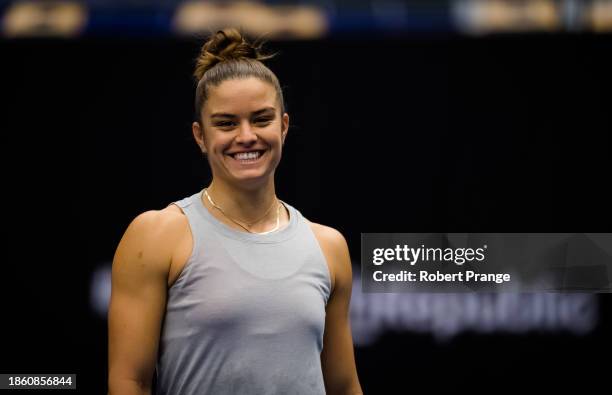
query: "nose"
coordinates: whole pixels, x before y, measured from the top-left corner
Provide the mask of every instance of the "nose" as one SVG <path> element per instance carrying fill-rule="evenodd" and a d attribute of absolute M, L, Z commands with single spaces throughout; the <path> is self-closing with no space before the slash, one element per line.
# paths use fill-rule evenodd
<path fill-rule="evenodd" d="M 244 144 L 254 143 L 258 137 L 254 132 L 250 123 L 247 119 L 246 121 L 241 122 L 236 140 L 236 142 Z"/>

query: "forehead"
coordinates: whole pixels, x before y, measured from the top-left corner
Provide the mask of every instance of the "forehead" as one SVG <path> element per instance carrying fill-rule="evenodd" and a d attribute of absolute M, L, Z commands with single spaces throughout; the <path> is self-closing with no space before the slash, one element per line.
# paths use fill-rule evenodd
<path fill-rule="evenodd" d="M 205 103 L 204 108 L 204 114 L 207 115 L 214 113 L 230 113 L 234 114 L 247 113 L 259 110 L 264 107 L 276 107 L 276 93 L 274 87 L 270 84 L 257 78 L 251 77 L 243 79 L 233 79 L 224 81 L 218 85 L 210 88 L 208 94 L 208 98 Z"/>

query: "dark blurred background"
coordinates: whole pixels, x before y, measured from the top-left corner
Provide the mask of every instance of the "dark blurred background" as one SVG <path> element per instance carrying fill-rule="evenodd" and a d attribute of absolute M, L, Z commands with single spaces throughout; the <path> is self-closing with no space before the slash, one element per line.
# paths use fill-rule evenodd
<path fill-rule="evenodd" d="M 268 36 L 267 48 L 280 54 L 268 63 L 282 83 L 292 123 L 277 178 L 277 196 L 298 208 L 310 220 L 332 226 L 343 232 L 350 246 L 355 277 L 351 313 L 359 378 L 366 395 L 461 391 L 490 393 L 509 389 L 554 391 L 577 385 L 586 393 L 609 384 L 607 364 L 611 349 L 610 294 L 362 294 L 359 283 L 360 232 L 610 232 L 610 188 L 612 113 L 612 1 L 345 1 L 341 0 L 244 2 L 116 1 L 18 1 L 1 3 L 0 73 L 3 101 L 1 123 L 5 242 L 0 349 L 0 373 L 76 373 L 78 393 L 106 394 L 108 305 L 110 266 L 117 244 L 130 221 L 143 210 L 160 209 L 203 188 L 211 177 L 191 135 L 194 91 L 193 62 L 207 33 L 228 25 L 240 26 L 254 37 Z"/>

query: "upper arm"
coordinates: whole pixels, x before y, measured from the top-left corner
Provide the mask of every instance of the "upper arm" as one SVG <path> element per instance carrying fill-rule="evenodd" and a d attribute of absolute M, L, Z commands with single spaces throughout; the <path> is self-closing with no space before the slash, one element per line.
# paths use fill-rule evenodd
<path fill-rule="evenodd" d="M 321 359 L 326 389 L 328 394 L 361 394 L 362 392 L 358 378 L 355 364 L 353 344 L 350 326 L 349 309 L 352 290 L 352 269 L 348 246 L 345 239 L 340 232 L 332 228 L 319 225 L 314 225 L 317 229 L 315 233 L 332 272 L 333 276 L 333 289 L 327 304 L 325 326 L 323 350 L 321 354 Z"/>
<path fill-rule="evenodd" d="M 136 383 L 144 389 L 150 389 L 156 361 L 160 331 L 165 310 L 167 286 L 167 279 L 171 254 L 172 237 L 169 232 L 168 222 L 162 213 L 155 211 L 148 211 L 136 217 L 129 225 L 117 247 L 112 264 L 111 297 L 108 315 L 109 377 L 109 390 L 123 382 Z"/>

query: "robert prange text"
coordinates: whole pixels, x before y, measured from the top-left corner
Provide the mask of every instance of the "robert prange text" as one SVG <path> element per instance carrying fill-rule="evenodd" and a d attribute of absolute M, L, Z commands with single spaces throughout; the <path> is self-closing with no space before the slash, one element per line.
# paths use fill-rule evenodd
<path fill-rule="evenodd" d="M 469 270 L 465 272 L 451 273 L 442 273 L 438 271 L 431 273 L 425 270 L 420 270 L 418 274 L 416 273 L 403 270 L 398 273 L 384 273 L 381 271 L 375 271 L 373 274 L 374 281 L 381 282 L 428 282 L 494 282 L 498 284 L 511 281 L 511 275 L 507 273 L 479 273 Z"/>

